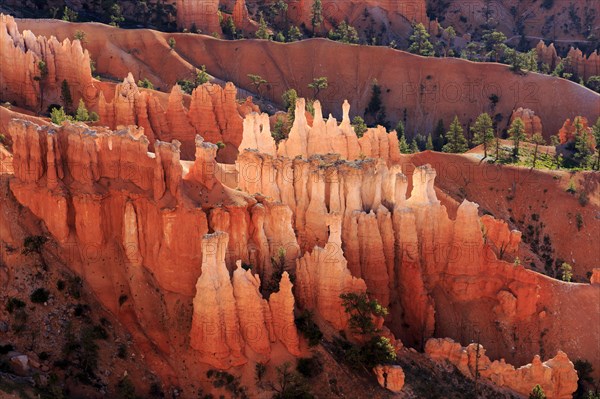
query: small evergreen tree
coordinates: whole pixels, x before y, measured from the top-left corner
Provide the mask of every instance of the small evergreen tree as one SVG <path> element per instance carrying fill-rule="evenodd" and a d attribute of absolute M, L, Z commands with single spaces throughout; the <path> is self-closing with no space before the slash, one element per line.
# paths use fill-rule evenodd
<path fill-rule="evenodd" d="M 206 67 L 205 65 L 201 65 L 200 69 L 196 69 L 196 75 L 194 83 L 195 83 L 196 87 L 206 83 L 210 81 L 210 76 L 206 71 Z"/>
<path fill-rule="evenodd" d="M 420 150 L 415 137 L 413 140 L 411 142 L 410 148 L 410 152 L 414 154 L 420 152 Z"/>
<path fill-rule="evenodd" d="M 561 270 L 562 274 L 561 276 L 563 281 L 567 282 L 571 282 L 573 274 L 572 271 L 572 266 L 564 261 L 561 266 Z"/>
<path fill-rule="evenodd" d="M 359 138 L 363 137 L 364 134 L 367 130 L 367 126 L 364 121 L 362 117 L 358 116 L 355 116 L 352 121 L 352 125 L 357 136 Z"/>
<path fill-rule="evenodd" d="M 73 102 L 69 85 L 67 81 L 68 80 L 63 80 L 61 86 L 61 98 L 64 108 L 67 112 L 71 109 L 72 105 Z"/>
<path fill-rule="evenodd" d="M 534 145 L 534 154 L 532 162 L 532 167 L 535 168 L 536 166 L 537 159 L 538 155 L 538 149 L 539 145 L 541 145 L 545 144 L 545 142 L 543 136 L 539 133 L 534 133 L 532 137 L 531 141 Z"/>
<path fill-rule="evenodd" d="M 110 25 L 117 27 L 121 26 L 120 25 L 120 23 L 124 22 L 124 18 L 122 15 L 121 7 L 116 3 L 115 3 L 111 6 Z"/>
<path fill-rule="evenodd" d="M 357 30 L 346 22 L 342 21 L 336 28 L 329 31 L 328 36 L 330 40 L 340 41 L 344 43 L 355 44 L 359 42 L 359 38 Z"/>
<path fill-rule="evenodd" d="M 553 134 L 550 138 L 551 145 L 555 147 L 555 153 L 554 158 L 556 165 L 556 169 L 559 169 L 562 162 L 562 157 L 558 149 L 558 148 L 560 144 L 560 140 L 558 136 Z"/>
<path fill-rule="evenodd" d="M 154 85 L 152 83 L 148 78 L 144 78 L 143 80 L 138 80 L 137 86 L 141 88 L 154 89 Z"/>
<path fill-rule="evenodd" d="M 168 40 L 168 44 L 170 48 L 171 49 L 175 49 L 176 45 L 176 40 L 172 37 L 171 36 Z"/>
<path fill-rule="evenodd" d="M 302 40 L 303 36 L 300 30 L 297 26 L 290 26 L 290 27 L 287 34 L 287 40 L 288 42 L 292 42 Z"/>
<path fill-rule="evenodd" d="M 484 150 L 484 159 L 487 158 L 488 149 L 490 145 L 494 139 L 494 135 L 493 124 L 491 117 L 487 113 L 483 113 L 478 116 L 475 123 L 471 128 L 473 135 L 473 142 L 478 145 L 482 143 Z"/>
<path fill-rule="evenodd" d="M 59 107 L 61 108 L 53 108 L 51 112 L 51 119 L 52 123 L 59 125 L 61 125 L 64 121 L 69 120 L 71 120 L 70 116 L 66 114 L 63 107 Z"/>
<path fill-rule="evenodd" d="M 446 135 L 447 140 L 447 144 L 444 145 L 442 151 L 450 153 L 461 153 L 466 152 L 468 148 L 467 141 L 464 135 L 462 127 L 456 115 L 453 121 L 450 126 L 449 130 Z"/>
<path fill-rule="evenodd" d="M 427 140 L 426 146 L 426 150 L 433 151 L 434 149 L 434 147 L 432 139 L 432 135 L 430 134 L 429 133 Z"/>
<path fill-rule="evenodd" d="M 261 97 L 261 93 L 260 89 L 262 85 L 268 83 L 267 80 L 263 78 L 259 75 L 252 74 L 247 74 L 248 78 L 251 80 L 252 84 L 255 88 L 257 95 L 258 93 L 259 98 Z"/>
<path fill-rule="evenodd" d="M 365 292 L 355 293 L 350 292 L 341 294 L 340 297 L 346 313 L 350 314 L 349 325 L 350 329 L 354 332 L 363 335 L 371 335 L 379 332 L 373 320 L 376 317 L 382 317 L 386 316 L 388 312 L 386 308 L 380 305 L 377 300 L 368 298 Z"/>
<path fill-rule="evenodd" d="M 429 39 L 430 36 L 421 22 L 413 26 L 413 34 L 409 38 L 410 45 L 409 48 L 409 52 L 420 55 L 425 56 L 433 56 L 434 54 L 433 46 Z"/>
<path fill-rule="evenodd" d="M 517 158 L 519 155 L 519 149 L 521 141 L 526 139 L 525 131 L 525 127 L 523 122 L 521 118 L 516 118 L 512 123 L 508 131 L 509 136 L 513 143 L 513 157 Z"/>
<path fill-rule="evenodd" d="M 314 1 L 311 8 L 311 22 L 313 37 L 315 34 L 316 28 L 320 26 L 323 21 L 323 12 L 322 1 L 320 0 L 314 0 Z"/>
<path fill-rule="evenodd" d="M 405 136 L 403 132 L 399 140 L 399 148 L 401 153 L 403 154 L 407 154 L 411 153 L 411 150 L 408 144 Z"/>
<path fill-rule="evenodd" d="M 75 117 L 76 122 L 77 121 L 84 122 L 89 120 L 90 118 L 88 111 L 83 100 L 81 99 L 80 98 L 79 102 Z"/>
<path fill-rule="evenodd" d="M 261 12 L 259 23 L 259 27 L 256 32 L 255 36 L 259 39 L 267 40 L 271 39 L 272 36 L 269 30 L 265 20 Z"/>
<path fill-rule="evenodd" d="M 574 156 L 576 160 L 581 167 L 586 167 L 588 164 L 593 153 L 592 137 L 584 127 L 581 117 L 577 116 L 574 120 L 573 124 L 575 128 L 575 152 Z"/>
<path fill-rule="evenodd" d="M 78 17 L 78 13 L 73 10 L 66 6 L 65 6 L 63 11 L 63 15 L 62 19 L 63 21 L 72 22 L 76 22 Z"/>
<path fill-rule="evenodd" d="M 237 27 L 236 27 L 232 17 L 228 17 L 226 21 L 224 23 L 222 27 L 223 33 L 232 39 L 237 39 Z"/>
<path fill-rule="evenodd" d="M 77 30 L 74 35 L 74 39 L 77 40 L 79 40 L 82 44 L 86 43 L 86 36 L 85 32 L 78 30 Z"/>
<path fill-rule="evenodd" d="M 319 78 L 314 78 L 312 83 L 308 84 L 309 88 L 313 89 L 314 93 L 314 98 L 317 99 L 320 91 L 326 89 L 328 86 L 328 81 L 327 77 L 317 77 Z"/>
<path fill-rule="evenodd" d="M 546 399 L 546 396 L 541 386 L 539 384 L 535 386 L 529 396 L 529 399 Z"/>

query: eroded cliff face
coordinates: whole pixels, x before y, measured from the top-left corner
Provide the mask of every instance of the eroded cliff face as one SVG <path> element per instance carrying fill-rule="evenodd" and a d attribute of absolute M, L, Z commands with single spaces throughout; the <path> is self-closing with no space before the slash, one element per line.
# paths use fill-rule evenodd
<path fill-rule="evenodd" d="M 104 128 L 91 128 L 81 124 L 39 126 L 27 121 L 13 120 L 9 126 L 13 140 L 15 177 L 11 182 L 11 190 L 17 200 L 42 220 L 58 244 L 58 255 L 82 278 L 104 306 L 118 317 L 137 338 L 145 340 L 155 347 L 156 355 L 168 364 L 176 359 L 173 355 L 189 345 L 201 354 L 198 358 L 222 368 L 245 361 L 242 349 L 246 346 L 268 358 L 271 343 L 279 339 L 294 354 L 298 353 L 298 338 L 293 321 L 294 302 L 290 283 L 284 279 L 272 305 L 278 312 L 272 316 L 269 305 L 258 292 L 260 278 L 239 269 L 233 274 L 233 285 L 229 276 L 237 260 L 254 265 L 257 270 L 270 272 L 270 260 L 284 245 L 291 263 L 298 253 L 289 210 L 285 205 L 272 203 L 223 186 L 217 181 L 197 171 L 208 168 L 215 163 L 216 146 L 196 139 L 198 158 L 194 164 L 182 163 L 179 157 L 179 143 L 154 142 L 155 153 L 148 153 L 148 142 L 141 129 L 130 127 L 114 132 Z M 255 321 L 248 318 L 261 314 L 262 318 L 261 340 L 255 337 Z M 205 237 L 208 231 L 222 231 Z M 228 331 L 222 339 L 218 331 Z M 188 331 L 192 331 L 188 345 Z"/>
<path fill-rule="evenodd" d="M 433 360 L 449 362 L 456 366 L 461 373 L 470 378 L 475 378 L 476 371 L 482 377 L 488 379 L 498 386 L 507 387 L 527 397 L 535 385 L 540 385 L 548 399 L 569 399 L 577 388 L 578 376 L 573 364 L 564 352 L 559 351 L 555 357 L 542 363 L 540 356 L 536 355 L 532 362 L 516 369 L 513 365 L 505 363 L 504 359 L 492 361 L 487 356 L 483 347 L 475 343 L 465 347 L 450 339 L 429 339 L 425 347 L 425 351 Z"/>
<path fill-rule="evenodd" d="M 64 39 L 61 43 L 56 37 L 35 36 L 31 31 L 26 30 L 20 33 L 14 18 L 8 15 L 0 14 L 0 72 L 0 96 L 6 101 L 14 102 L 20 106 L 28 107 L 36 111 L 43 110 L 51 103 L 61 103 L 61 86 L 64 79 L 68 82 L 73 102 L 76 105 L 80 98 L 94 97 L 98 89 L 91 74 L 90 56 L 87 50 L 83 50 L 79 40 Z"/>

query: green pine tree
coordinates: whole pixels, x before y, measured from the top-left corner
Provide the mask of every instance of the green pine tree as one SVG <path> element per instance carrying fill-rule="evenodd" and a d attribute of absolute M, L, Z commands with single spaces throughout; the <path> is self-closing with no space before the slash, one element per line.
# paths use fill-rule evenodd
<path fill-rule="evenodd" d="M 409 52 L 420 55 L 425 56 L 434 56 L 434 51 L 432 43 L 428 40 L 430 36 L 421 22 L 413 26 L 413 34 L 409 38 L 410 45 Z"/>
<path fill-rule="evenodd" d="M 255 34 L 256 38 L 260 39 L 269 40 L 271 37 L 271 32 L 270 34 L 267 24 L 261 12 L 259 23 L 259 27 Z"/>
<path fill-rule="evenodd" d="M 416 139 L 413 138 L 412 142 L 411 140 L 410 152 L 412 153 L 416 153 L 420 152 L 420 150 L 417 143 Z"/>
<path fill-rule="evenodd" d="M 593 153 L 593 148 L 592 137 L 584 127 L 581 117 L 577 116 L 574 120 L 575 134 L 575 158 L 581 167 L 586 167 L 590 161 Z"/>
<path fill-rule="evenodd" d="M 494 138 L 493 122 L 488 113 L 483 113 L 478 116 L 475 123 L 471 128 L 473 135 L 473 142 L 478 145 L 483 143 L 484 151 L 484 160 L 487 156 L 487 153 L 489 146 L 493 142 Z"/>
<path fill-rule="evenodd" d="M 464 135 L 462 127 L 456 115 L 452 123 L 451 123 L 449 131 L 446 134 L 447 144 L 444 145 L 442 151 L 450 153 L 461 153 L 466 152 L 468 148 L 467 141 Z"/>
<path fill-rule="evenodd" d="M 402 132 L 399 141 L 399 148 L 401 153 L 403 154 L 407 154 L 411 153 L 411 151 L 406 139 L 404 132 Z"/>
<path fill-rule="evenodd" d="M 519 155 L 519 149 L 521 141 L 526 139 L 525 131 L 525 127 L 523 122 L 520 118 L 516 118 L 512 123 L 508 131 L 509 136 L 513 143 L 513 157 L 517 158 Z"/>
<path fill-rule="evenodd" d="M 529 399 L 546 399 L 546 396 L 541 386 L 539 384 L 535 386 L 529 396 Z"/>
<path fill-rule="evenodd" d="M 426 145 L 426 150 L 430 150 L 430 151 L 434 150 L 433 140 L 432 139 L 432 135 L 430 134 L 429 133 Z"/>
<path fill-rule="evenodd" d="M 352 125 L 356 134 L 358 138 L 361 138 L 367 130 L 367 126 L 365 123 L 363 118 L 359 116 L 355 116 L 352 121 Z"/>
<path fill-rule="evenodd" d="M 90 118 L 88 111 L 83 100 L 81 99 L 80 98 L 79 102 L 75 117 L 75 120 L 78 121 L 84 122 L 89 120 Z"/>
<path fill-rule="evenodd" d="M 311 24 L 313 33 L 313 37 L 315 34 L 316 28 L 320 26 L 322 24 L 323 20 L 323 10 L 322 1 L 320 0 L 314 0 L 314 1 L 311 8 Z"/>

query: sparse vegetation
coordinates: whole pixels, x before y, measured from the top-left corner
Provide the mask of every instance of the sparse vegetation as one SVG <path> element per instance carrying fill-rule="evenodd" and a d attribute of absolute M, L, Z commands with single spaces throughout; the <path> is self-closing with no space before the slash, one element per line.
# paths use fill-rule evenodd
<path fill-rule="evenodd" d="M 446 134 L 447 144 L 444 145 L 442 149 L 444 152 L 455 153 L 461 153 L 466 152 L 468 148 L 467 141 L 463 133 L 463 129 L 456 115 L 452 123 L 451 123 L 449 131 Z"/>
<path fill-rule="evenodd" d="M 565 262 L 566 263 L 562 263 L 561 267 L 562 277 L 561 277 L 563 281 L 567 282 L 571 282 L 573 274 L 572 273 L 572 266 L 569 264 Z"/>
<path fill-rule="evenodd" d="M 47 302 L 50 294 L 49 291 L 43 288 L 39 288 L 35 290 L 34 290 L 30 296 L 30 299 L 32 303 L 38 303 L 38 304 Z"/>
<path fill-rule="evenodd" d="M 43 236 L 39 236 L 29 236 L 24 239 L 23 246 L 22 254 L 27 255 L 35 253 L 40 254 L 44 244 L 47 242 L 47 238 Z"/>
<path fill-rule="evenodd" d="M 313 315 L 309 310 L 304 310 L 295 320 L 295 324 L 301 334 L 308 340 L 309 346 L 314 346 L 318 345 L 323 337 L 323 335 L 318 326 L 313 319 Z"/>
<path fill-rule="evenodd" d="M 313 82 L 308 84 L 308 88 L 313 89 L 314 93 L 314 99 L 317 99 L 319 94 L 321 90 L 327 89 L 328 85 L 328 81 L 327 77 L 323 76 L 316 78 L 313 79 Z"/>

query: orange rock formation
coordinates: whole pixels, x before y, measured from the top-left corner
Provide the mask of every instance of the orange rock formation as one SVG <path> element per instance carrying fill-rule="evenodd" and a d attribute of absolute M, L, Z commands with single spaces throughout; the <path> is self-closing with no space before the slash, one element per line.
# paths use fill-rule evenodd
<path fill-rule="evenodd" d="M 465 348 L 450 339 L 429 339 L 425 347 L 425 352 L 433 359 L 437 361 L 447 361 L 455 365 L 461 373 L 470 378 L 475 378 L 476 369 L 482 377 L 490 380 L 498 386 L 505 386 L 523 395 L 528 395 L 536 384 L 540 384 L 548 399 L 566 399 L 571 398 L 573 393 L 577 388 L 577 373 L 574 366 L 565 353 L 561 351 L 553 358 L 543 363 L 537 354 L 531 363 L 516 369 L 511 364 L 507 364 L 504 359 L 492 361 L 485 354 L 485 349 L 479 344 L 479 359 L 477 359 L 477 344 L 471 344 Z"/>
<path fill-rule="evenodd" d="M 564 64 L 566 72 L 574 73 L 578 77 L 580 77 L 587 81 L 590 76 L 600 75 L 600 55 L 595 51 L 588 56 L 584 55 L 581 50 L 571 47 L 566 57 L 561 59 L 558 55 L 553 43 L 548 46 L 541 40 L 536 47 L 539 62 L 547 64 L 552 71 L 558 64 L 562 60 Z"/>
<path fill-rule="evenodd" d="M 400 392 L 404 386 L 405 378 L 404 372 L 400 366 L 392 365 L 393 366 L 386 365 L 384 366 L 378 365 L 373 370 L 376 375 L 379 384 L 383 387 L 395 393 Z"/>
<path fill-rule="evenodd" d="M 48 104 L 61 103 L 61 86 L 64 79 L 68 82 L 74 104 L 82 99 L 95 95 L 98 90 L 91 75 L 90 62 L 90 56 L 87 50 L 83 50 L 79 40 L 71 40 L 67 38 L 61 42 L 55 37 L 35 36 L 31 31 L 26 30 L 21 34 L 13 17 L 8 15 L 0 14 L 0 71 L 0 96 L 5 100 L 36 110 L 44 109 Z M 44 68 L 40 67 L 41 63 L 45 64 Z"/>
<path fill-rule="evenodd" d="M 353 160 L 366 157 L 379 158 L 387 162 L 395 162 L 400 160 L 400 154 L 396 132 L 387 133 L 386 129 L 380 126 L 376 128 L 369 128 L 362 137 L 358 138 L 350 122 L 349 116 L 350 106 L 346 100 L 343 105 L 343 121 L 338 125 L 336 120 L 331 114 L 325 122 L 322 116 L 321 106 L 318 100 L 314 102 L 314 118 L 310 126 L 306 118 L 305 100 L 301 98 L 296 103 L 294 122 L 290 130 L 289 137 L 281 141 L 277 148 L 271 134 L 268 114 L 256 115 L 250 115 L 245 118 L 242 142 L 239 147 L 240 152 L 246 149 L 252 149 L 273 156 L 277 155 L 289 158 L 300 156 L 306 158 L 313 154 L 339 154 L 342 159 Z"/>
<path fill-rule="evenodd" d="M 184 104 L 184 95 L 178 85 L 174 86 L 169 96 L 166 110 L 153 91 L 139 89 L 130 73 L 122 83 L 115 86 L 113 99 L 110 103 L 105 99 L 104 94 L 100 93 L 98 105 L 100 121 L 112 128 L 122 125 L 138 125 L 144 129 L 144 133 L 152 142 L 156 139 L 168 141 L 176 139 L 182 143 L 181 154 L 184 159 L 192 159 L 195 151 L 195 137 L 198 133 L 207 141 L 213 143 L 221 142 L 225 144 L 226 154 L 223 158 L 232 162 L 237 154 L 235 150 L 241 142 L 242 118 L 248 111 L 258 110 L 249 100 L 241 105 L 237 103 L 236 96 L 237 91 L 234 85 L 228 82 L 223 89 L 220 85 L 208 83 L 200 86 L 193 91 L 188 109 Z"/>
<path fill-rule="evenodd" d="M 510 123 L 512 123 L 516 118 L 520 118 L 524 122 L 525 128 L 525 132 L 529 137 L 533 136 L 533 134 L 538 133 L 542 134 L 543 130 L 541 120 L 532 110 L 525 108 L 519 107 L 518 109 L 514 110 L 511 116 Z"/>

